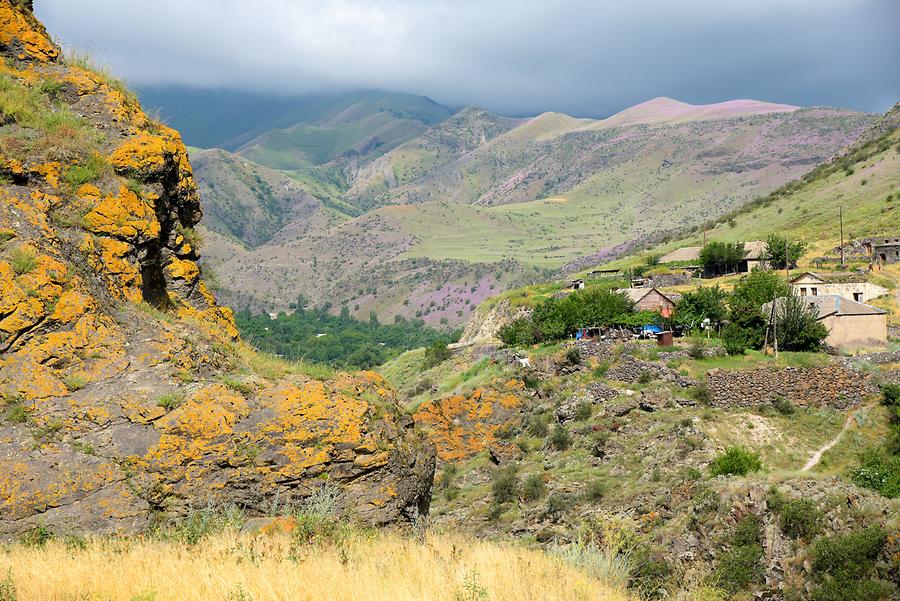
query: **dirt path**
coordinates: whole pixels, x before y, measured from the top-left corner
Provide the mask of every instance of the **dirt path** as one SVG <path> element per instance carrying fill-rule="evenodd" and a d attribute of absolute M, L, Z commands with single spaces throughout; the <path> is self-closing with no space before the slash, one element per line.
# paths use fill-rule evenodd
<path fill-rule="evenodd" d="M 816 451 L 810 458 L 800 471 L 803 472 L 808 471 L 817 465 L 820 461 L 824 453 L 828 451 L 836 445 L 842 436 L 850 426 L 857 412 L 869 407 L 871 405 L 864 405 L 851 412 L 848 416 L 840 432 L 830 441 Z"/>

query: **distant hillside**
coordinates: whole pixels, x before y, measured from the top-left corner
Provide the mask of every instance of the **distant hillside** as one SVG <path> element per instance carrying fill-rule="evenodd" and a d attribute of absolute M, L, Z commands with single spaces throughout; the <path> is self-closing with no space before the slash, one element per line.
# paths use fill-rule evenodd
<path fill-rule="evenodd" d="M 896 233 L 900 227 L 900 216 L 897 212 L 900 204 L 900 104 L 877 120 L 855 142 L 840 150 L 834 159 L 810 171 L 799 178 L 745 206 L 704 224 L 699 224 L 694 230 L 653 248 L 644 249 L 641 253 L 660 254 L 684 246 L 695 246 L 702 243 L 704 229 L 707 239 L 734 241 L 764 238 L 773 231 L 806 241 L 810 248 L 805 260 L 822 255 L 833 255 L 833 249 L 840 244 L 840 212 L 843 208 L 844 235 L 846 241 L 886 233 Z M 617 266 L 640 260 L 636 255 L 612 263 Z"/>
<path fill-rule="evenodd" d="M 150 110 L 156 111 L 170 125 L 181 131 L 188 145 L 205 148 L 221 148 L 234 151 L 267 131 L 292 127 L 299 123 L 322 124 L 358 105 L 363 105 L 392 114 L 399 119 L 408 119 L 431 125 L 449 117 L 452 111 L 424 97 L 406 94 L 372 91 L 298 96 L 294 95 L 270 95 L 230 90 L 214 90 L 177 87 L 145 87 L 138 90 L 142 103 Z"/>
<path fill-rule="evenodd" d="M 553 112 L 528 119 L 510 119 L 470 107 L 427 128 L 419 121 L 370 99 L 319 111 L 310 121 L 266 132 L 243 144 L 237 155 L 197 153 L 198 171 L 212 231 L 207 256 L 220 272 L 225 298 L 239 308 L 282 310 L 302 292 L 318 305 L 330 303 L 335 313 L 342 304 L 364 320 L 372 309 L 383 319 L 423 317 L 429 325 L 449 328 L 465 323 L 470 305 L 509 287 L 532 283 L 581 256 L 608 254 L 654 236 L 685 229 L 737 210 L 826 160 L 875 122 L 873 116 L 838 109 L 797 107 L 744 100 L 699 106 L 658 98 L 602 120 L 579 119 Z M 418 107 L 417 97 L 404 97 Z"/>

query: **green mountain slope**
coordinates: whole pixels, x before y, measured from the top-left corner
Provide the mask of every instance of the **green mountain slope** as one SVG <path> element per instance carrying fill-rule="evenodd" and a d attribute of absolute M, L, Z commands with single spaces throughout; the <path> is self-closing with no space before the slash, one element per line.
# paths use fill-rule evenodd
<path fill-rule="evenodd" d="M 146 87 L 138 90 L 141 100 L 150 110 L 157 111 L 166 122 L 182 132 L 185 140 L 190 145 L 205 148 L 216 147 L 234 151 L 267 131 L 294 126 L 299 123 L 328 123 L 338 115 L 355 105 L 362 104 L 376 107 L 401 119 L 415 120 L 427 125 L 435 124 L 450 116 L 452 111 L 424 97 L 406 94 L 372 91 L 309 95 L 269 95 L 229 90 L 210 90 L 175 87 Z"/>

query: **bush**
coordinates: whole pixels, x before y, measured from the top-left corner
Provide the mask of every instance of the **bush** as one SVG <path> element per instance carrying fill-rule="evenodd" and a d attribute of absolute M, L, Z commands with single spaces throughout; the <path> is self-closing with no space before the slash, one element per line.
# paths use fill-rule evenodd
<path fill-rule="evenodd" d="M 571 437 L 567 429 L 561 424 L 557 424 L 552 433 L 550 439 L 550 443 L 553 449 L 560 451 L 566 451 L 571 445 Z"/>
<path fill-rule="evenodd" d="M 760 544 L 749 544 L 751 545 L 736 546 L 722 555 L 719 560 L 713 576 L 717 585 L 730 593 L 734 593 L 745 588 L 752 583 L 761 581 L 764 574 L 762 561 L 763 555 L 763 550 Z"/>
<path fill-rule="evenodd" d="M 527 476 L 522 485 L 522 498 L 527 501 L 533 501 L 542 498 L 547 493 L 547 486 L 541 474 L 534 473 Z"/>
<path fill-rule="evenodd" d="M 794 413 L 796 409 L 792 402 L 782 395 L 776 395 L 772 402 L 774 409 L 779 413 L 783 415 L 790 415 Z"/>
<path fill-rule="evenodd" d="M 601 500 L 606 493 L 606 485 L 604 480 L 597 478 L 588 483 L 584 493 L 584 498 L 588 501 L 596 502 Z"/>
<path fill-rule="evenodd" d="M 448 347 L 446 343 L 438 340 L 433 342 L 425 349 L 423 361 L 423 369 L 429 369 L 438 365 L 449 359 L 452 355 L 451 351 Z"/>
<path fill-rule="evenodd" d="M 706 339 L 696 336 L 691 338 L 687 352 L 689 356 L 695 359 L 700 359 L 704 358 L 707 344 Z"/>
<path fill-rule="evenodd" d="M 753 514 L 748 514 L 739 521 L 732 536 L 731 544 L 736 547 L 760 544 L 761 540 L 761 529 L 762 525 L 760 516 Z"/>
<path fill-rule="evenodd" d="M 728 294 L 717 285 L 713 287 L 698 287 L 693 291 L 685 292 L 676 305 L 676 322 L 692 329 L 698 328 L 704 319 L 709 319 L 713 326 L 717 326 L 727 318 L 727 309 L 725 301 Z"/>
<path fill-rule="evenodd" d="M 891 593 L 897 589 L 887 582 L 868 579 L 857 581 L 845 581 L 832 578 L 827 578 L 824 582 L 813 589 L 811 597 L 812 601 L 879 601 L 892 598 Z"/>
<path fill-rule="evenodd" d="M 821 532 L 824 515 L 812 501 L 807 499 L 787 500 L 780 506 L 780 525 L 783 532 L 791 538 L 809 541 Z"/>
<path fill-rule="evenodd" d="M 710 470 L 713 476 L 724 475 L 739 475 L 743 476 L 762 469 L 762 463 L 758 453 L 743 448 L 739 446 L 728 447 L 725 452 L 714 459 L 710 466 Z"/>
<path fill-rule="evenodd" d="M 840 581 L 855 581 L 866 577 L 874 567 L 876 559 L 885 545 L 887 539 L 886 532 L 881 527 L 874 526 L 861 530 L 819 539 L 815 544 L 812 551 L 812 572 L 818 577 L 824 579 L 828 575 Z"/>
<path fill-rule="evenodd" d="M 574 418 L 577 421 L 583 421 L 588 420 L 592 416 L 593 406 L 590 402 L 583 402 L 577 404 L 575 411 Z"/>
<path fill-rule="evenodd" d="M 573 347 L 568 350 L 565 355 L 566 361 L 569 365 L 576 366 L 581 364 L 581 354 L 579 350 Z"/>
<path fill-rule="evenodd" d="M 870 451 L 863 455 L 862 464 L 851 472 L 851 479 L 858 485 L 875 490 L 887 498 L 900 498 L 900 456 L 890 454 L 883 450 Z"/>
<path fill-rule="evenodd" d="M 687 390 L 688 397 L 705 406 L 711 405 L 713 398 L 712 392 L 704 382 Z"/>
<path fill-rule="evenodd" d="M 492 490 L 493 500 L 495 504 L 499 505 L 510 502 L 515 501 L 518 495 L 519 487 L 517 471 L 515 466 L 507 466 L 509 467 L 497 468 L 494 472 L 492 478 Z"/>
<path fill-rule="evenodd" d="M 545 414 L 541 414 L 532 416 L 529 422 L 527 430 L 531 436 L 542 438 L 546 437 L 549 431 L 549 417 Z"/>
<path fill-rule="evenodd" d="M 727 354 L 731 356 L 744 355 L 748 349 L 752 346 L 751 340 L 752 336 L 745 330 L 735 324 L 729 324 L 722 332 L 722 341 Z"/>

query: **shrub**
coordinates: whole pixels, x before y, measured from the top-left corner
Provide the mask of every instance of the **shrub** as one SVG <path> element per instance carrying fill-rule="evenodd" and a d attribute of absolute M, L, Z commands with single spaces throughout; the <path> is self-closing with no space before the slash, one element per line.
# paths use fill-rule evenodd
<path fill-rule="evenodd" d="M 760 517 L 754 514 L 748 514 L 739 521 L 732 536 L 731 544 L 736 547 L 758 544 L 761 542 L 761 521 Z"/>
<path fill-rule="evenodd" d="M 689 356 L 695 359 L 700 359 L 704 358 L 707 344 L 706 340 L 700 337 L 691 337 L 687 353 Z"/>
<path fill-rule="evenodd" d="M 861 486 L 875 490 L 884 496 L 890 498 L 900 497 L 900 456 L 888 454 L 884 449 L 876 451 L 870 451 L 864 454 L 861 465 L 851 472 L 851 479 L 856 483 Z"/>
<path fill-rule="evenodd" d="M 730 324 L 722 330 L 722 340 L 726 353 L 731 356 L 744 355 L 751 346 L 751 335 L 745 330 L 735 324 Z"/>
<path fill-rule="evenodd" d="M 776 395 L 772 402 L 774 409 L 779 413 L 783 415 L 790 415 L 794 413 L 796 409 L 792 402 L 782 395 Z"/>
<path fill-rule="evenodd" d="M 812 601 L 879 601 L 892 598 L 891 593 L 896 591 L 895 587 L 886 582 L 868 579 L 856 581 L 849 581 L 827 578 L 824 582 L 813 589 L 811 597 Z"/>
<path fill-rule="evenodd" d="M 609 362 L 602 362 L 595 367 L 592 373 L 593 377 L 598 379 L 603 378 L 606 374 L 610 367 Z"/>
<path fill-rule="evenodd" d="M 565 496 L 554 493 L 549 496 L 547 502 L 547 507 L 545 512 L 548 517 L 555 518 L 564 511 L 568 509 L 571 504 L 570 500 Z"/>
<path fill-rule="evenodd" d="M 494 503 L 498 505 L 516 500 L 519 490 L 517 471 L 515 466 L 507 466 L 509 467 L 497 468 L 494 472 L 492 478 L 492 492 Z"/>
<path fill-rule="evenodd" d="M 646 384 L 650 383 L 653 379 L 652 375 L 649 371 L 645 370 L 640 373 L 637 382 L 641 384 Z"/>
<path fill-rule="evenodd" d="M 743 476 L 749 473 L 762 470 L 762 463 L 758 453 L 745 449 L 739 446 L 728 447 L 725 452 L 714 459 L 710 466 L 710 470 L 713 476 L 724 475 L 739 475 Z"/>
<path fill-rule="evenodd" d="M 764 573 L 762 561 L 763 550 L 760 544 L 749 544 L 751 545 L 735 546 L 720 557 L 716 568 L 713 577 L 717 585 L 728 592 L 734 593 L 745 588 L 752 583 L 760 581 Z"/>
<path fill-rule="evenodd" d="M 37 257 L 31 250 L 24 248 L 20 248 L 13 250 L 10 254 L 10 264 L 14 273 L 18 275 L 23 275 L 31 272 L 37 267 L 38 263 Z"/>
<path fill-rule="evenodd" d="M 566 451 L 571 445 L 571 437 L 567 429 L 561 424 L 557 424 L 550 437 L 550 443 L 553 449 L 560 451 Z"/>
<path fill-rule="evenodd" d="M 687 390 L 688 396 L 692 399 L 703 405 L 707 406 L 711 405 L 713 398 L 712 392 L 705 383 L 702 383 Z"/>
<path fill-rule="evenodd" d="M 522 485 L 522 496 L 524 500 L 529 501 L 537 500 L 543 497 L 547 491 L 547 486 L 541 474 L 533 473 L 526 477 Z"/>
<path fill-rule="evenodd" d="M 606 493 L 606 485 L 604 480 L 597 478 L 588 483 L 584 493 L 584 498 L 588 501 L 596 502 L 601 500 Z"/>
<path fill-rule="evenodd" d="M 536 342 L 536 338 L 534 330 L 534 326 L 530 318 L 520 317 L 503 326 L 499 329 L 498 336 L 503 343 L 509 346 L 528 346 Z"/>
<path fill-rule="evenodd" d="M 575 411 L 574 419 L 577 421 L 584 421 L 590 419 L 592 414 L 593 408 L 592 404 L 588 402 L 583 402 L 577 404 Z"/>
<path fill-rule="evenodd" d="M 548 435 L 549 429 L 549 417 L 545 414 L 531 416 L 528 427 L 528 433 L 532 436 L 542 438 Z"/>
<path fill-rule="evenodd" d="M 63 384 L 68 388 L 71 393 L 82 389 L 90 382 L 85 377 L 77 374 L 71 374 L 63 378 Z"/>
<path fill-rule="evenodd" d="M 423 369 L 429 369 L 436 366 L 450 358 L 452 354 L 446 343 L 440 341 L 436 341 L 426 347 L 423 360 Z"/>
<path fill-rule="evenodd" d="M 22 543 L 27 546 L 42 547 L 48 542 L 54 538 L 54 534 L 44 525 L 37 525 L 22 536 Z"/>
<path fill-rule="evenodd" d="M 569 349 L 566 353 L 566 361 L 569 365 L 576 366 L 581 364 L 581 354 L 578 349 L 573 347 Z"/>
<path fill-rule="evenodd" d="M 794 539 L 813 540 L 811 539 L 821 532 L 824 515 L 811 500 L 806 499 L 786 500 L 780 508 L 780 526 L 786 535 Z"/>
<path fill-rule="evenodd" d="M 845 534 L 822 538 L 815 543 L 812 552 L 813 561 L 812 566 L 813 573 L 820 577 L 831 576 L 840 581 L 851 581 L 865 578 L 874 566 L 876 559 L 886 543 L 886 533 L 881 527 L 874 526 Z"/>

